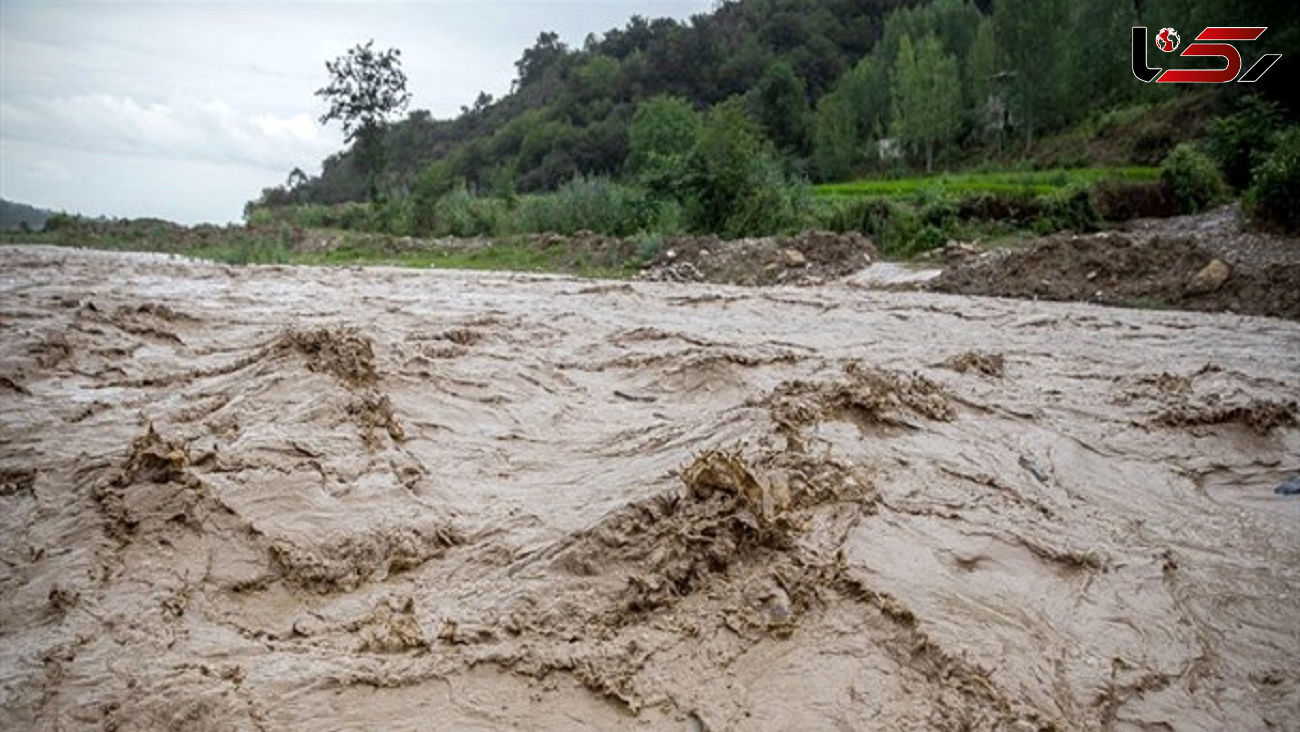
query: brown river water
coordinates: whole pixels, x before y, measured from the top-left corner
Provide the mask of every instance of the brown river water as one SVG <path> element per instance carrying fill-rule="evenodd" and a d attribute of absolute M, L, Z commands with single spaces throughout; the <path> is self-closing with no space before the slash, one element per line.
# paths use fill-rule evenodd
<path fill-rule="evenodd" d="M 137 729 L 1200 730 L 1300 729 L 1300 498 L 1274 495 L 1273 487 L 1300 472 L 1300 323 L 1285 320 L 875 290 L 869 276 L 812 288 L 747 288 L 376 268 L 223 267 L 155 256 L 9 246 L 0 255 L 0 729 Z"/>

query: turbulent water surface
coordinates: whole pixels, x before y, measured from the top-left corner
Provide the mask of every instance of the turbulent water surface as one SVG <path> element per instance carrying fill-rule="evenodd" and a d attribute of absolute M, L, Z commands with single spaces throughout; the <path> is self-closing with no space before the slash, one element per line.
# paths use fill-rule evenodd
<path fill-rule="evenodd" d="M 1275 495 L 1272 488 L 1300 471 L 1300 324 L 1275 319 L 875 291 L 859 280 L 803 289 L 603 282 L 479 273 L 275 267 L 225 268 L 160 257 L 39 248 L 0 248 L 0 727 L 8 729 L 875 729 L 1294 729 L 1300 725 L 1300 498 Z"/>

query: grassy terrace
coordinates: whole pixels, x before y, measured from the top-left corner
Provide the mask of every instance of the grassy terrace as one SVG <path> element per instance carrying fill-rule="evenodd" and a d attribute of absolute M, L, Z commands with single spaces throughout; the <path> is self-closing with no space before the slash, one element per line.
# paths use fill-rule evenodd
<path fill-rule="evenodd" d="M 589 181 L 552 193 L 510 201 L 462 193 L 432 212 L 457 238 L 402 236 L 410 230 L 384 231 L 387 218 L 371 204 L 310 205 L 255 211 L 249 226 L 182 226 L 158 220 L 96 220 L 64 216 L 52 218 L 49 231 L 0 233 L 0 242 L 50 243 L 109 249 L 170 252 L 227 264 L 386 264 L 411 267 L 569 273 L 597 277 L 630 277 L 653 258 L 666 239 L 685 232 L 677 217 L 648 216 L 650 198 L 620 198 L 627 188 L 601 181 Z M 1146 167 L 1090 167 L 1027 171 L 973 172 L 837 183 L 812 187 L 812 196 L 799 195 L 787 231 L 817 229 L 866 233 L 887 258 L 908 258 L 953 239 L 1007 242 L 1059 230 L 1092 231 L 1114 220 L 1114 202 L 1136 194 L 1123 190 L 1099 195 L 1098 183 L 1144 186 L 1158 179 L 1159 169 Z M 569 236 L 554 237 L 536 232 L 567 230 Z M 592 229 L 597 235 L 573 235 L 575 229 Z"/>
<path fill-rule="evenodd" d="M 510 237 L 494 240 L 489 244 L 466 243 L 449 245 L 433 239 L 415 247 L 389 235 L 334 231 L 336 242 L 325 249 L 309 251 L 296 250 L 290 236 L 273 228 L 199 227 L 188 230 L 178 227 L 152 227 L 125 221 L 98 226 L 106 231 L 71 229 L 48 232 L 0 232 L 0 245 L 28 243 L 83 247 L 106 250 L 168 253 L 221 264 L 376 265 L 422 268 L 567 273 L 587 277 L 622 279 L 635 276 L 650 255 L 639 241 L 616 242 L 599 249 L 585 248 L 579 240 L 529 241 L 524 237 Z"/>
<path fill-rule="evenodd" d="M 925 191 L 938 191 L 955 194 L 982 193 L 1035 195 L 1047 194 L 1072 186 L 1087 186 L 1103 181 L 1118 181 L 1141 182 L 1158 180 L 1160 169 L 1153 167 L 1096 167 L 1014 172 L 965 173 L 889 179 L 875 179 L 817 185 L 813 187 L 813 195 L 820 198 L 864 197 L 898 197 L 909 196 Z"/>

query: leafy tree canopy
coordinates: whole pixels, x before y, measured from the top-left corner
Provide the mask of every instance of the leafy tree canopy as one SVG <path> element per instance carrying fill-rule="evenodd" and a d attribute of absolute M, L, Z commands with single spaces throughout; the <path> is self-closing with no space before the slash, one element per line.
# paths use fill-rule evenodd
<path fill-rule="evenodd" d="M 335 120 L 342 124 L 347 142 L 351 142 L 365 131 L 378 127 L 392 114 L 405 108 L 411 98 L 406 88 L 407 78 L 400 65 L 400 49 L 390 49 L 378 52 L 374 50 L 374 41 L 370 40 L 351 49 L 344 55 L 325 63 L 331 82 L 314 93 L 329 102 L 329 110 L 319 119 L 323 125 Z"/>

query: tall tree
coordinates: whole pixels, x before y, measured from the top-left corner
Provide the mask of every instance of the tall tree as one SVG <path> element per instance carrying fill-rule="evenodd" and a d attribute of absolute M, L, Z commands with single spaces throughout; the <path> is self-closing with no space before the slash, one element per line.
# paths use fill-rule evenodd
<path fill-rule="evenodd" d="M 971 47 L 968 64 L 971 70 L 971 88 L 973 100 L 973 111 L 974 133 L 985 138 L 992 129 L 1000 129 L 1000 122 L 993 119 L 993 110 L 990 106 L 999 103 L 991 96 L 996 92 L 993 80 L 999 69 L 996 46 L 991 20 L 982 17 L 978 25 L 974 41 Z"/>
<path fill-rule="evenodd" d="M 842 80 L 837 89 L 844 95 L 850 106 L 856 112 L 857 128 L 860 142 L 879 138 L 884 135 L 889 123 L 889 106 L 888 67 L 892 62 L 892 57 L 885 59 L 876 51 L 864 57 Z"/>
<path fill-rule="evenodd" d="M 781 61 L 770 65 L 757 85 L 755 98 L 757 115 L 769 138 L 784 152 L 798 154 L 806 153 L 808 130 L 808 106 L 806 86 L 788 63 Z"/>
<path fill-rule="evenodd" d="M 955 57 L 959 71 L 959 86 L 961 110 L 961 123 L 964 131 L 973 125 L 979 101 L 975 93 L 974 72 L 971 66 L 971 53 L 983 16 L 970 0 L 936 0 L 925 8 L 930 16 L 930 30 L 937 36 L 946 51 Z"/>
<path fill-rule="evenodd" d="M 738 104 L 731 101 L 715 106 L 706 117 L 701 127 L 697 143 L 690 154 L 687 164 L 687 213 L 693 229 L 714 232 L 725 231 L 729 220 L 739 211 L 743 201 L 755 184 L 755 165 L 764 155 L 764 139 Z"/>
<path fill-rule="evenodd" d="M 910 145 L 924 149 L 927 172 L 932 170 L 934 147 L 952 141 L 960 130 L 961 119 L 958 63 L 951 54 L 945 53 L 939 39 L 931 34 L 924 37 L 914 50 L 910 37 L 905 36 L 900 40 L 891 89 L 893 134 Z"/>
<path fill-rule="evenodd" d="M 660 95 L 641 103 L 633 117 L 628 132 L 629 151 L 624 167 L 656 195 L 680 196 L 685 182 L 687 158 L 695 146 L 700 133 L 701 123 L 699 116 L 687 101 L 679 97 Z"/>
<path fill-rule="evenodd" d="M 995 33 L 1001 54 L 1007 60 L 1012 77 L 1011 100 L 1014 117 L 1024 133 L 1027 147 L 1032 147 L 1035 132 L 1058 121 L 1064 106 L 1066 80 L 1061 77 L 1066 63 L 1060 50 L 1068 46 L 1066 42 L 1070 20 L 1070 3 L 1066 0 L 998 0 L 994 8 Z"/>
<path fill-rule="evenodd" d="M 406 107 L 410 97 L 406 89 L 407 78 L 401 67 L 399 49 L 375 51 L 371 40 L 364 44 L 359 44 L 334 60 L 325 62 L 331 83 L 314 93 L 329 102 L 329 109 L 320 119 L 321 125 L 336 120 L 342 124 L 346 142 L 353 143 L 355 159 L 363 167 L 370 199 L 375 201 L 378 192 L 377 175 L 383 166 L 382 133 L 388 118 Z"/>
<path fill-rule="evenodd" d="M 888 121 L 888 90 L 884 67 L 874 52 L 865 56 L 850 70 L 839 79 L 832 91 L 822 97 L 814 115 L 812 134 L 814 169 L 822 180 L 833 180 L 845 177 L 861 162 L 870 142 L 884 134 Z"/>
<path fill-rule="evenodd" d="M 856 112 L 843 93 L 833 92 L 822 97 L 815 112 L 813 130 L 813 162 L 820 180 L 834 180 L 846 178 L 858 161 L 860 146 Z"/>
<path fill-rule="evenodd" d="M 568 49 L 555 32 L 547 31 L 540 33 L 534 46 L 524 51 L 520 59 L 515 62 L 517 77 L 514 83 L 517 89 L 523 89 L 541 78 L 547 70 L 558 64 L 568 54 Z"/>
<path fill-rule="evenodd" d="M 1120 59 L 1128 60 L 1131 50 L 1131 27 L 1138 24 L 1132 0 L 1092 0 L 1077 4 L 1071 9 L 1072 19 L 1064 60 L 1070 94 L 1080 102 L 1067 108 L 1066 112 L 1082 112 L 1088 109 L 1123 101 L 1139 92 L 1141 86 L 1134 84 L 1129 64 L 1110 61 Z"/>

